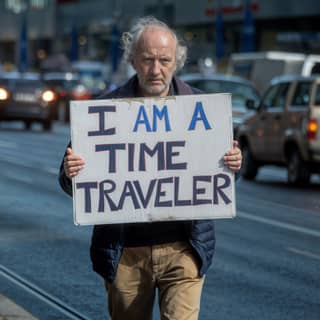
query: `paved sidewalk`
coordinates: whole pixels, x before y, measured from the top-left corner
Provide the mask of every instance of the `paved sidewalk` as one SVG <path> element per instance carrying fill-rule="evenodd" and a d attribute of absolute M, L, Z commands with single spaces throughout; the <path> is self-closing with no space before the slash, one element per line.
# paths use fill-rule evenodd
<path fill-rule="evenodd" d="M 0 294 L 0 320 L 36 320 L 38 319 L 34 317 L 29 313 L 4 296 Z"/>

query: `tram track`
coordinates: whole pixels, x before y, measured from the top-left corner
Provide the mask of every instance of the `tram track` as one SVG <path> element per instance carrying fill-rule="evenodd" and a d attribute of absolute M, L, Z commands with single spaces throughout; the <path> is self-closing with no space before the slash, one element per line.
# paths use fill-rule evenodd
<path fill-rule="evenodd" d="M 9 281 L 27 292 L 48 305 L 53 308 L 64 316 L 71 320 L 92 320 L 89 318 L 73 308 L 58 298 L 50 294 L 44 290 L 27 280 L 11 270 L 0 264 L 0 276 L 4 277 Z"/>

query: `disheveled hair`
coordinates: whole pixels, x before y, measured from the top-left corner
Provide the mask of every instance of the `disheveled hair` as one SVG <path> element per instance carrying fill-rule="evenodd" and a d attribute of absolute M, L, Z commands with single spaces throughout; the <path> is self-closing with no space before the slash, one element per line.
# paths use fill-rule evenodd
<path fill-rule="evenodd" d="M 152 16 L 149 16 L 138 19 L 129 31 L 122 34 L 121 41 L 122 47 L 124 51 L 124 58 L 127 62 L 131 63 L 136 50 L 137 44 L 144 30 L 150 27 L 158 27 L 166 30 L 171 33 L 176 42 L 176 69 L 179 70 L 183 67 L 187 57 L 187 47 L 182 45 L 176 34 L 172 29 L 168 27 L 168 25 Z"/>

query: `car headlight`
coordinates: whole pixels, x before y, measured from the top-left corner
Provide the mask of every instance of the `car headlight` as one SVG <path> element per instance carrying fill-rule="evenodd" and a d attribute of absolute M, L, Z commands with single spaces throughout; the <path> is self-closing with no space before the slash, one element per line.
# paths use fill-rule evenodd
<path fill-rule="evenodd" d="M 0 101 L 4 101 L 8 99 L 9 97 L 9 92 L 4 88 L 0 88 Z"/>
<path fill-rule="evenodd" d="M 56 100 L 56 96 L 55 92 L 54 92 L 51 90 L 47 90 L 42 93 L 41 98 L 43 101 L 48 103 L 52 102 Z"/>

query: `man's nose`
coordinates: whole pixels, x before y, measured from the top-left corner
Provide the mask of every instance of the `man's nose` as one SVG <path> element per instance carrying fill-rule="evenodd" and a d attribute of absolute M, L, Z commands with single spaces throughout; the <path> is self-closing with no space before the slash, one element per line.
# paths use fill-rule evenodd
<path fill-rule="evenodd" d="M 153 62 L 151 70 L 152 72 L 152 74 L 159 74 L 161 69 L 161 66 L 159 60 L 155 59 Z"/>

